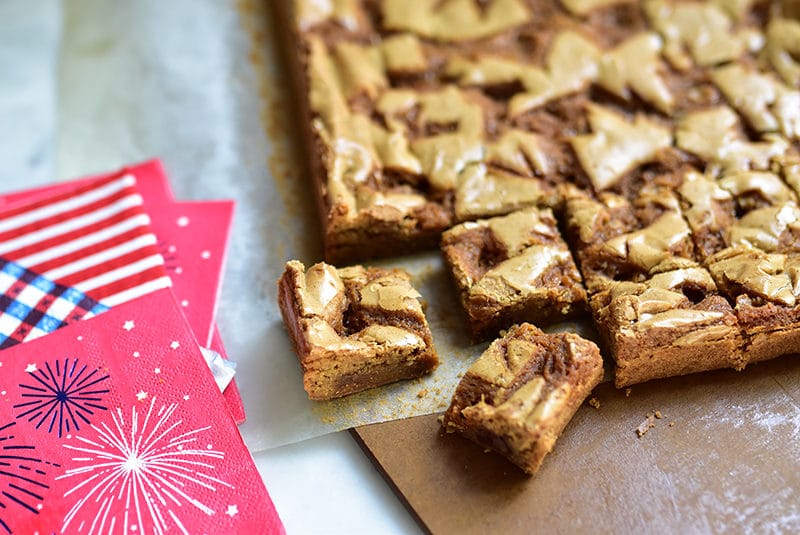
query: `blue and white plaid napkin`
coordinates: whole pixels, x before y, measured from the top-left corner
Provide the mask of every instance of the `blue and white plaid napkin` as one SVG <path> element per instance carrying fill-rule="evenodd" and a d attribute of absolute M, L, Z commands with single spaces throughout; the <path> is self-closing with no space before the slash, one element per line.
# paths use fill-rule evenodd
<path fill-rule="evenodd" d="M 74 288 L 58 284 L 13 262 L 0 258 L 0 349 L 4 349 L 25 341 L 34 339 L 54 331 L 63 326 L 81 319 L 87 319 L 108 310 L 108 306 L 103 305 Z"/>

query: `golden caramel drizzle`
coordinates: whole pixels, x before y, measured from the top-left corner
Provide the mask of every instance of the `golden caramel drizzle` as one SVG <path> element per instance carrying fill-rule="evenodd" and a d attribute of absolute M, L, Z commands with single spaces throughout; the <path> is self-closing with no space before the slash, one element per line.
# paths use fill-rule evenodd
<path fill-rule="evenodd" d="M 600 57 L 600 67 L 597 83 L 609 91 L 625 99 L 629 98 L 628 87 L 645 100 L 651 103 L 662 112 L 669 113 L 673 108 L 674 100 L 659 73 L 662 39 L 654 33 L 642 33 L 630 38 L 613 50 Z"/>
<path fill-rule="evenodd" d="M 384 276 L 369 282 L 360 290 L 360 305 L 375 307 L 387 310 L 398 311 L 405 310 L 421 316 L 422 312 L 421 306 L 418 299 L 422 297 L 411 285 L 408 280 L 397 276 Z"/>
<path fill-rule="evenodd" d="M 551 210 L 547 209 L 528 208 L 524 210 L 520 210 L 503 217 L 496 217 L 491 219 L 478 221 L 472 225 L 488 226 L 494 236 L 505 248 L 509 256 L 513 256 L 542 238 L 560 241 L 560 235 L 558 231 L 556 221 Z"/>
<path fill-rule="evenodd" d="M 704 159 L 711 164 L 712 170 L 728 172 L 742 170 L 759 170 L 768 169 L 772 159 L 783 154 L 788 147 L 788 143 L 778 136 L 764 135 L 764 141 L 756 142 L 749 142 L 740 131 L 740 121 L 735 112 L 725 105 L 705 110 L 689 113 L 679 120 L 676 132 L 676 142 L 677 146 Z"/>
<path fill-rule="evenodd" d="M 469 102 L 463 94 L 454 86 L 448 86 L 440 91 L 419 94 L 417 102 L 421 108 L 420 117 L 424 123 L 435 124 L 457 124 L 456 128 L 451 132 L 415 139 L 411 144 L 412 151 L 419 157 L 423 171 L 434 188 L 442 190 L 452 189 L 456 187 L 459 174 L 471 163 L 481 161 L 483 154 L 482 138 L 484 134 L 483 111 L 480 105 Z"/>
<path fill-rule="evenodd" d="M 652 160 L 660 150 L 670 147 L 672 143 L 672 135 L 669 129 L 658 124 L 642 115 L 637 115 L 631 123 L 617 112 L 591 103 L 588 107 L 588 117 L 593 133 L 573 137 L 570 141 L 582 166 L 598 191 L 611 187 L 627 172 L 642 164 Z"/>
<path fill-rule="evenodd" d="M 518 81 L 525 88 L 524 92 L 514 95 L 509 102 L 509 112 L 511 116 L 517 116 L 541 105 L 548 101 L 586 88 L 596 78 L 598 70 L 597 64 L 599 51 L 593 43 L 576 32 L 564 31 L 555 37 L 547 57 L 545 69 L 515 61 L 497 57 L 483 57 L 474 61 L 462 58 L 454 58 L 448 61 L 446 72 L 449 76 L 456 77 L 461 85 L 491 85 Z"/>
<path fill-rule="evenodd" d="M 518 129 L 509 129 L 497 141 L 486 143 L 486 152 L 484 160 L 487 164 L 493 165 L 510 170 L 518 174 L 530 176 L 537 174 L 547 175 L 550 169 L 547 153 L 541 147 L 540 139 L 538 135 Z"/>
<path fill-rule="evenodd" d="M 510 387 L 515 377 L 537 352 L 537 346 L 531 341 L 515 338 L 509 338 L 505 351 L 498 342 L 494 342 L 473 364 L 467 373 L 481 378 L 488 382 L 504 388 Z"/>
<path fill-rule="evenodd" d="M 528 247 L 518 254 L 502 262 L 487 272 L 469 291 L 470 297 L 481 296 L 504 302 L 517 300 L 526 296 L 547 291 L 540 281 L 541 277 L 550 269 L 570 262 L 571 256 L 565 246 L 534 245 Z"/>
<path fill-rule="evenodd" d="M 539 181 L 488 168 L 483 164 L 473 164 L 468 166 L 460 176 L 455 192 L 455 209 L 456 219 L 462 221 L 479 217 L 505 214 L 517 209 L 529 206 L 549 205 L 553 202 L 550 198 L 551 194 L 545 190 Z"/>
<path fill-rule="evenodd" d="M 628 282 L 615 283 L 610 290 L 611 300 L 608 306 L 610 316 L 625 330 L 641 331 L 656 328 L 678 328 L 690 326 L 696 339 L 713 339 L 733 333 L 735 329 L 726 325 L 722 330 L 715 324 L 723 316 L 723 312 L 690 308 L 691 303 L 680 289 L 687 286 L 711 293 L 716 291 L 716 286 L 708 271 L 699 267 L 687 267 L 687 268 L 659 273 L 642 283 Z"/>
<path fill-rule="evenodd" d="M 788 202 L 751 211 L 736 221 L 727 231 L 729 244 L 757 248 L 768 253 L 779 251 L 781 235 L 791 228 L 796 230 L 800 229 L 800 210 L 794 202 Z"/>
<path fill-rule="evenodd" d="M 354 31 L 361 27 L 363 16 L 358 6 L 358 0 L 295 0 L 295 17 L 298 28 L 305 31 L 316 25 L 331 19 L 350 31 Z"/>
<path fill-rule="evenodd" d="M 650 23 L 661 35 L 665 41 L 664 55 L 677 69 L 685 70 L 692 66 L 692 60 L 702 66 L 709 66 L 736 59 L 747 50 L 753 37 L 745 32 L 741 33 L 734 32 L 733 23 L 728 14 L 713 3 L 689 2 L 682 2 L 671 0 L 646 0 L 644 7 Z M 685 51 L 689 52 L 691 60 Z"/>
<path fill-rule="evenodd" d="M 588 14 L 595 9 L 602 8 L 617 4 L 629 2 L 632 0 L 561 0 L 561 3 L 572 13 L 576 15 L 583 16 Z"/>
<path fill-rule="evenodd" d="M 383 24 L 386 29 L 393 30 L 410 31 L 422 36 L 442 41 L 461 41 L 485 38 L 530 21 L 531 15 L 521 0 L 490 0 L 483 13 L 476 0 L 415 0 L 412 7 L 407 0 L 385 0 L 383 4 Z"/>
<path fill-rule="evenodd" d="M 289 262 L 297 275 L 300 308 L 303 315 L 317 315 L 329 322 L 334 322 L 337 317 L 341 315 L 346 307 L 344 292 L 344 286 L 337 272 L 335 267 L 322 263 L 318 263 L 312 266 L 303 274 L 304 266 L 296 261 Z"/>
<path fill-rule="evenodd" d="M 800 63 L 795 58 L 800 57 L 800 21 L 783 18 L 773 18 L 768 25 L 766 32 L 766 45 L 763 52 L 765 57 L 788 85 L 795 88 L 800 86 Z"/>
<path fill-rule="evenodd" d="M 349 99 L 363 93 L 374 99 L 379 93 L 389 85 L 385 74 L 381 52 L 376 47 L 363 45 L 346 41 L 336 43 L 334 50 L 334 57 L 336 61 L 336 74 L 343 91 L 345 98 Z"/>
<path fill-rule="evenodd" d="M 800 137 L 800 91 L 793 90 L 784 84 L 775 76 L 759 73 L 736 63 L 715 69 L 712 73 L 712 78 L 732 106 L 740 112 L 757 132 L 779 132 L 790 139 Z"/>
<path fill-rule="evenodd" d="M 735 197 L 753 193 L 757 194 L 762 199 L 770 204 L 778 204 L 792 201 L 796 201 L 796 197 L 788 186 L 775 174 L 768 172 L 745 171 L 732 173 L 725 175 L 718 180 L 718 185 Z"/>
<path fill-rule="evenodd" d="M 409 33 L 405 33 L 387 37 L 382 41 L 381 46 L 386 67 L 389 72 L 417 72 L 427 70 L 428 63 L 418 37 Z"/>
<path fill-rule="evenodd" d="M 794 306 L 797 302 L 798 293 L 796 287 L 796 282 L 790 274 L 797 274 L 797 260 L 782 254 L 771 254 L 751 248 L 741 247 L 731 247 L 713 255 L 709 261 L 709 270 L 719 286 L 724 288 L 730 286 L 746 288 L 749 293 L 767 300 L 788 306 Z"/>
<path fill-rule="evenodd" d="M 633 36 L 605 54 L 592 42 L 577 32 L 566 30 L 557 34 L 550 46 L 545 67 L 541 68 L 505 58 L 488 56 L 473 60 L 455 57 L 447 63 L 446 74 L 456 78 L 462 86 L 491 85 L 519 82 L 525 90 L 513 96 L 509 103 L 510 116 L 517 116 L 542 105 L 551 100 L 586 89 L 593 81 L 623 98 L 629 98 L 629 88 L 662 111 L 669 112 L 673 105 L 673 99 L 659 73 L 662 42 L 659 36 L 653 33 L 643 33 Z"/>
<path fill-rule="evenodd" d="M 690 230 L 686 222 L 680 214 L 673 212 L 666 212 L 650 225 L 642 229 L 618 236 L 609 240 L 603 245 L 603 249 L 629 262 L 645 271 L 649 271 L 673 256 L 669 250 L 690 237 Z"/>
<path fill-rule="evenodd" d="M 732 194 L 709 177 L 696 172 L 690 172 L 685 175 L 683 182 L 678 191 L 683 199 L 687 201 L 689 207 L 682 212 L 693 229 L 705 228 L 713 231 L 720 230 L 724 225 L 725 221 L 720 221 L 714 205 L 732 200 Z"/>
<path fill-rule="evenodd" d="M 299 308 L 302 315 L 299 319 L 305 330 L 309 344 L 335 351 L 349 351 L 377 345 L 387 348 L 423 348 L 426 344 L 419 336 L 410 330 L 388 325 L 371 325 L 360 331 L 346 336 L 338 333 L 336 326 L 341 327 L 343 314 L 349 305 L 345 289 L 347 285 L 360 287 L 358 306 L 375 307 L 393 311 L 402 311 L 417 317 L 422 317 L 423 313 L 419 299 L 420 295 L 411 285 L 407 273 L 396 272 L 368 281 L 367 271 L 362 265 L 339 269 L 324 263 L 317 263 L 306 270 L 300 261 L 289 261 L 285 267 L 292 272 L 296 284 Z"/>

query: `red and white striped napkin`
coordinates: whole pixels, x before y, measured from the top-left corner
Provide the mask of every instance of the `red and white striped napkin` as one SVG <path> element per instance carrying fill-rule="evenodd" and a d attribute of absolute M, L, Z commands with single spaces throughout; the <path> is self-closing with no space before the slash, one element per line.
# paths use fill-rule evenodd
<path fill-rule="evenodd" d="M 72 287 L 107 306 L 114 306 L 171 285 L 155 236 L 150 227 L 150 218 L 143 207 L 143 199 L 137 190 L 135 177 L 126 175 L 88 183 L 72 190 L 0 211 L 0 257 L 10 260 L 59 284 Z"/>

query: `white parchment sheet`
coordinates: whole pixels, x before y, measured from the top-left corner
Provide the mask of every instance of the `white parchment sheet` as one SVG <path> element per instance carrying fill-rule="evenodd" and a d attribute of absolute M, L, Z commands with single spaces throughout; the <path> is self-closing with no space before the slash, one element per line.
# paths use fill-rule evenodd
<path fill-rule="evenodd" d="M 288 79 L 280 64 L 268 2 L 259 1 L 183 0 L 64 0 L 3 0 L 0 4 L 0 123 L 4 126 L 0 152 L 0 186 L 13 189 L 105 171 L 155 156 L 163 160 L 180 199 L 235 198 L 238 204 L 218 320 L 230 357 L 238 363 L 237 378 L 249 417 L 241 432 L 254 452 L 358 425 L 445 410 L 458 378 L 485 346 L 470 347 L 453 287 L 436 252 L 374 263 L 409 268 L 416 286 L 428 303 L 428 316 L 442 365 L 426 379 L 402 382 L 332 402 L 310 402 L 305 395 L 299 367 L 281 323 L 275 299 L 275 283 L 287 259 L 298 258 L 308 264 L 320 260 L 321 248 L 310 183 L 302 166 Z"/>

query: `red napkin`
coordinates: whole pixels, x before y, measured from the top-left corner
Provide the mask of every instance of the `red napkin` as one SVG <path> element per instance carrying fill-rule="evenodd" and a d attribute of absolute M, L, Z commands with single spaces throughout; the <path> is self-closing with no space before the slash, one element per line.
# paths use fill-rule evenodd
<path fill-rule="evenodd" d="M 15 210 L 33 203 L 49 204 L 55 196 L 72 194 L 76 189 L 90 188 L 100 183 L 122 179 L 126 177 L 135 179 L 135 189 L 141 197 L 143 210 L 149 217 L 149 225 L 155 237 L 156 246 L 166 263 L 165 267 L 172 282 L 172 288 L 195 335 L 202 345 L 209 347 L 228 358 L 215 324 L 215 318 L 234 207 L 233 201 L 176 202 L 165 172 L 159 161 L 153 160 L 127 167 L 114 172 L 0 196 L 0 212 Z M 241 424 L 245 419 L 244 407 L 236 384 L 232 382 L 224 392 L 224 398 L 235 420 Z"/>
<path fill-rule="evenodd" d="M 143 206 L 143 200 L 136 187 L 136 180 L 132 175 L 97 180 L 81 186 L 0 211 L 0 257 L 14 262 L 55 282 L 75 289 L 108 306 L 113 306 L 136 298 L 152 291 L 171 286 L 171 281 L 164 268 L 164 261 L 156 245 L 156 237 L 150 227 L 150 219 Z"/>
<path fill-rule="evenodd" d="M 197 342 L 170 290 L 161 290 L 113 308 L 97 317 L 67 325 L 52 334 L 0 351 L 0 533 L 283 533 L 283 527 L 249 454 L 198 349 Z"/>

